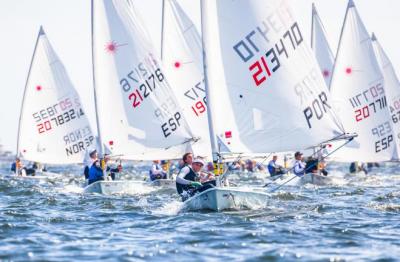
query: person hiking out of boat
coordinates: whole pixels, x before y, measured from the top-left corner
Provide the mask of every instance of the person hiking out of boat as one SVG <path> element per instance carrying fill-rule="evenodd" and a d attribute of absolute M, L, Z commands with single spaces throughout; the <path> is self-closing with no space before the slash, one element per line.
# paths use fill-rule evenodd
<path fill-rule="evenodd" d="M 122 165 L 120 164 L 116 166 L 114 166 L 110 163 L 111 159 L 109 154 L 105 154 L 104 157 L 104 158 L 106 165 L 106 172 L 111 179 L 111 180 L 115 180 L 116 178 L 116 173 L 120 173 L 122 170 Z"/>
<path fill-rule="evenodd" d="M 88 180 L 89 178 L 89 171 L 94 162 L 98 159 L 98 154 L 96 149 L 94 149 L 89 152 L 89 158 L 86 162 L 86 164 L 84 168 L 84 172 L 85 180 Z"/>
<path fill-rule="evenodd" d="M 286 173 L 283 167 L 278 164 L 277 163 L 278 156 L 277 155 L 273 155 L 272 159 L 269 163 L 268 166 L 268 170 L 270 174 L 271 178 L 272 177 L 285 174 Z"/>
<path fill-rule="evenodd" d="M 303 154 L 301 152 L 297 151 L 294 156 L 295 156 L 295 162 L 293 167 L 293 171 L 296 176 L 303 176 L 305 173 L 306 169 L 306 165 L 303 161 Z"/>
<path fill-rule="evenodd" d="M 167 173 L 165 172 L 160 164 L 160 161 L 158 160 L 154 160 L 150 170 L 149 172 L 150 180 L 152 181 L 160 179 L 167 179 Z"/>
<path fill-rule="evenodd" d="M 187 165 L 183 167 L 176 178 L 176 186 L 178 194 L 182 197 L 182 201 L 186 200 L 190 197 L 196 194 L 204 191 L 216 185 L 216 181 L 214 180 L 203 183 L 199 183 L 200 173 L 204 165 L 203 159 L 198 158 L 192 161 L 192 165 Z"/>

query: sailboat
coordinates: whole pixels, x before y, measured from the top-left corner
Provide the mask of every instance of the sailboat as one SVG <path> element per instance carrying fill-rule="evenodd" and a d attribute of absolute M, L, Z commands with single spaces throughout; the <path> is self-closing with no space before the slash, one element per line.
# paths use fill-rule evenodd
<path fill-rule="evenodd" d="M 330 89 L 334 103 L 333 104 L 346 130 L 357 133 L 358 137 L 341 150 L 333 155 L 332 160 L 344 162 L 358 161 L 363 162 L 371 162 L 388 161 L 392 159 L 395 149 L 394 135 L 389 114 L 385 82 L 372 46 L 371 38 L 362 21 L 352 0 L 350 0 L 347 9 L 339 43 Z"/>
<path fill-rule="evenodd" d="M 304 40 L 301 28 L 286 1 L 278 0 L 265 1 L 261 0 L 238 1 L 222 0 L 201 0 L 202 35 L 203 39 L 205 80 L 211 143 L 214 162 L 219 162 L 222 154 L 219 143 L 224 143 L 230 152 L 257 153 L 293 151 L 313 147 L 329 141 L 343 138 L 346 134 L 332 109 L 331 98 L 314 56 Z M 237 189 L 220 186 L 207 190 L 185 201 L 185 208 L 196 210 L 204 208 L 218 211 L 239 207 L 248 201 L 255 201 L 266 204 L 267 194 L 246 189 Z"/>
<path fill-rule="evenodd" d="M 105 145 L 100 151 L 100 155 L 107 151 L 114 155 L 119 155 L 122 159 L 135 160 L 178 159 L 186 152 L 191 152 L 191 146 L 199 140 L 193 135 L 180 106 L 164 73 L 164 69 L 158 59 L 146 30 L 138 15 L 129 1 L 118 1 L 92 0 L 92 39 L 93 61 L 93 77 L 97 117 L 97 126 L 101 145 Z M 125 187 L 131 183 L 135 187 L 134 181 L 100 181 L 88 186 L 85 191 L 89 192 L 98 191 L 99 186 L 113 187 L 112 191 L 119 192 L 119 187 Z"/>
<path fill-rule="evenodd" d="M 393 135 L 395 143 L 395 149 L 391 160 L 399 160 L 400 146 L 400 83 L 393 66 L 389 58 L 377 39 L 374 33 L 371 38 L 374 51 L 382 73 L 384 78 L 385 86 L 385 91 L 387 99 L 389 114 L 390 112 L 390 118 L 393 131 Z"/>
<path fill-rule="evenodd" d="M 95 147 L 95 138 L 92 133 L 88 119 L 83 109 L 80 98 L 73 85 L 61 61 L 53 49 L 42 27 L 40 27 L 26 82 L 22 103 L 19 124 L 17 142 L 17 155 L 25 160 L 48 164 L 69 164 L 82 163 L 87 149 Z"/>
<path fill-rule="evenodd" d="M 328 41 L 326 36 L 326 32 L 323 24 L 318 14 L 315 4 L 313 2 L 312 9 L 312 18 L 311 41 L 311 47 L 316 57 L 327 86 L 329 87 L 332 75 L 332 72 L 334 64 L 334 57 L 332 52 Z"/>

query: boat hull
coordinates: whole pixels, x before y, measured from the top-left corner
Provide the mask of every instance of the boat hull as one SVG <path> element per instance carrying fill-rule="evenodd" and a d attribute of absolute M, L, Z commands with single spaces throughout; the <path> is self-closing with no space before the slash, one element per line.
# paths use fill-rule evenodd
<path fill-rule="evenodd" d="M 158 179 L 160 180 L 155 180 L 150 182 L 151 187 L 152 186 L 165 188 L 172 189 L 176 189 L 176 181 L 171 179 Z"/>
<path fill-rule="evenodd" d="M 144 185 L 144 183 L 140 181 L 133 181 L 125 180 L 127 181 L 120 180 L 122 181 L 98 181 L 89 185 L 84 188 L 84 193 L 93 193 L 109 195 L 116 194 L 120 194 L 129 193 L 134 191 L 135 187 L 142 186 Z"/>
<path fill-rule="evenodd" d="M 212 188 L 205 191 L 195 195 L 184 202 L 184 209 L 194 211 L 205 210 L 209 210 L 218 212 L 226 210 L 252 209 L 256 207 L 265 207 L 267 203 L 268 194 L 261 192 L 256 192 L 247 190 L 243 190 L 230 188 Z"/>
<path fill-rule="evenodd" d="M 303 184 L 311 184 L 323 186 L 324 185 L 332 184 L 333 181 L 331 177 L 329 177 L 321 175 L 308 173 L 301 177 L 300 182 Z"/>

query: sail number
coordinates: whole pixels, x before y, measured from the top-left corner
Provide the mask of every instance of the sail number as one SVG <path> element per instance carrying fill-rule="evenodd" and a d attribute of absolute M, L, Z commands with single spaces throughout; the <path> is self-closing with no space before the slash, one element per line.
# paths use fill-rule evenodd
<path fill-rule="evenodd" d="M 33 118 L 34 118 L 35 122 L 41 122 L 36 125 L 38 133 L 41 134 L 47 131 L 51 131 L 54 126 L 59 126 L 70 121 L 74 119 L 80 118 L 84 113 L 80 106 L 79 98 L 75 97 L 74 101 L 69 98 L 65 98 L 61 100 L 57 103 L 44 109 L 38 111 L 32 114 Z M 72 108 L 77 106 L 77 109 Z"/>
<path fill-rule="evenodd" d="M 133 88 L 129 82 L 137 82 L 139 81 L 133 78 L 129 74 L 124 78 L 120 80 L 120 84 L 125 92 L 129 91 L 128 100 L 132 102 L 132 107 L 135 108 L 139 107 L 144 100 L 149 97 L 151 93 L 155 91 L 157 84 L 163 82 L 164 76 L 158 67 L 153 73 L 148 75 L 142 83 L 139 82 L 137 88 Z"/>
<path fill-rule="evenodd" d="M 386 108 L 387 104 L 386 100 L 386 96 L 382 96 L 384 97 L 378 99 L 359 109 L 355 110 L 355 118 L 357 122 L 361 121 L 367 118 L 373 114 L 377 113 L 378 111 L 383 109 Z"/>
<path fill-rule="evenodd" d="M 204 86 L 203 88 L 201 85 L 203 82 L 204 84 L 204 78 L 202 81 L 197 83 L 195 86 L 184 92 L 185 97 L 193 101 L 197 101 L 193 104 L 192 104 L 191 108 L 194 114 L 198 117 L 203 114 L 206 110 L 207 109 L 206 105 L 207 105 Z"/>
<path fill-rule="evenodd" d="M 390 125 L 389 121 L 387 121 L 382 124 L 379 125 L 371 130 L 372 134 L 377 137 L 378 137 L 378 140 L 374 142 L 375 148 L 375 152 L 378 153 L 387 149 L 390 148 L 391 143 L 394 141 L 393 138 L 391 125 Z"/>
<path fill-rule="evenodd" d="M 290 49 L 295 50 L 303 41 L 303 36 L 296 21 L 283 35 L 281 39 L 276 43 L 262 56 L 256 61 L 249 66 L 249 70 L 251 73 L 252 79 L 257 87 L 262 84 L 276 72 L 281 68 L 281 59 L 288 59 L 290 55 Z M 255 38 L 261 32 L 253 30 L 242 40 L 237 43 L 233 48 L 243 62 L 247 62 L 255 57 L 256 53 L 260 52 L 260 47 L 256 43 Z"/>
<path fill-rule="evenodd" d="M 51 118 L 51 119 L 38 124 L 37 125 L 37 129 L 39 133 L 40 134 L 50 130 L 55 126 L 60 126 L 69 122 L 72 120 L 77 119 L 84 115 L 84 111 L 80 108 L 79 110 L 75 111 L 74 109 L 70 109 L 70 110 L 61 114 Z"/>

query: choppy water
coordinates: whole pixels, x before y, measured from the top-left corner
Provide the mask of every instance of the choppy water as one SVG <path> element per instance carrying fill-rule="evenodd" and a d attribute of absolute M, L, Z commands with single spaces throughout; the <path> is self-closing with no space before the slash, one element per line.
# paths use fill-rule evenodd
<path fill-rule="evenodd" d="M 221 260 L 246 261 L 317 261 L 366 260 L 399 261 L 400 252 L 400 168 L 389 164 L 370 175 L 343 179 L 345 167 L 339 165 L 331 166 L 332 176 L 338 176 L 333 185 L 325 187 L 305 186 L 286 186 L 271 194 L 266 208 L 219 213 L 203 212 L 182 212 L 178 196 L 167 190 L 139 189 L 133 194 L 116 196 L 84 195 L 80 186 L 83 181 L 77 174 L 81 173 L 77 167 L 61 170 L 64 174 L 62 179 L 51 179 L 44 181 L 30 181 L 0 177 L 0 260 L 24 261 L 29 260 L 44 261 L 72 261 L 85 260 L 124 261 L 152 260 L 157 261 L 217 261 Z M 260 185 L 261 181 L 246 175 L 242 183 L 249 185 Z M 0 173 L 7 173 L 4 167 Z M 268 186 L 266 192 L 274 187 Z"/>

